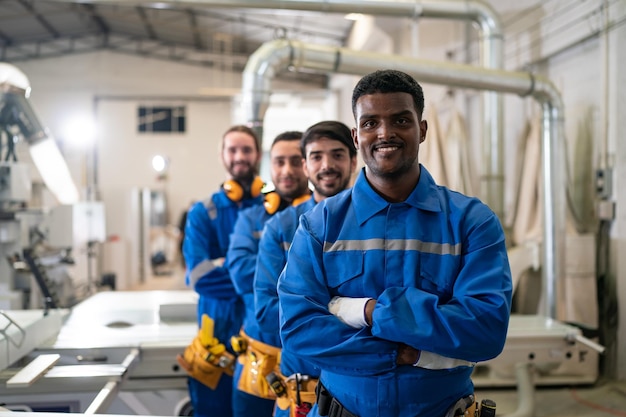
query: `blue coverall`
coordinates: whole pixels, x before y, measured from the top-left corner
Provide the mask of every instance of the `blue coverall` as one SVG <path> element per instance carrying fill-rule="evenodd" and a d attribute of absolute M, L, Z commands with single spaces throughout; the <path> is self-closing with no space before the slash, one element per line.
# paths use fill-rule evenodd
<path fill-rule="evenodd" d="M 313 196 L 304 203 L 294 207 L 289 207 L 283 211 L 278 213 L 267 221 L 260 242 L 254 284 L 255 311 L 258 325 L 263 332 L 268 333 L 279 334 L 279 312 L 277 286 L 278 278 L 286 263 L 288 250 L 298 225 L 300 215 L 312 208 L 316 203 Z M 281 373 L 285 376 L 289 376 L 295 373 L 299 373 L 315 378 L 319 377 L 319 369 L 308 362 L 303 360 L 292 353 L 283 349 L 281 353 Z M 281 410 L 277 406 L 275 416 L 289 416 L 289 410 Z M 275 347 L 281 347 L 280 339 Z"/>
<path fill-rule="evenodd" d="M 462 366 L 445 370 L 431 370 L 395 363 L 399 344 L 473 362 L 488 360 L 498 355 L 503 349 L 509 322 L 512 284 L 503 231 L 497 216 L 480 201 L 437 185 L 422 165 L 419 182 L 404 203 L 389 203 L 372 189 L 362 170 L 352 190 L 324 200 L 302 216 L 290 249 L 285 269 L 279 278 L 278 289 L 281 314 L 281 338 L 285 349 L 296 352 L 322 369 L 320 380 L 330 393 L 349 411 L 361 417 L 386 416 L 440 417 L 460 398 L 473 392 L 472 367 Z M 377 302 L 373 315 L 373 326 L 353 329 L 328 312 L 328 303 L 333 296 L 375 298 Z M 316 405 L 311 415 L 318 415 Z"/>
<path fill-rule="evenodd" d="M 263 205 L 241 211 L 232 233 L 226 261 L 234 287 L 244 302 L 245 312 L 243 327 L 244 332 L 251 338 L 270 345 L 278 346 L 280 340 L 278 332 L 265 333 L 261 331 L 255 318 L 253 284 L 260 238 L 266 221 L 271 217 Z M 233 417 L 251 416 L 255 417 L 272 416 L 274 408 L 275 401 L 258 397 L 237 389 L 237 385 L 242 371 L 242 366 L 237 360 L 233 384 Z M 239 334 L 239 329 L 232 334 Z"/>
<path fill-rule="evenodd" d="M 222 189 L 204 201 L 194 204 L 188 213 L 183 246 L 183 254 L 187 265 L 186 284 L 199 294 L 198 309 L 198 324 L 203 313 L 208 314 L 214 321 L 214 335 L 229 348 L 229 340 L 232 335 L 238 332 L 243 321 L 244 311 L 243 302 L 235 291 L 227 267 L 217 266 L 212 261 L 226 256 L 230 236 L 240 209 L 262 204 L 263 200 L 262 196 L 250 199 L 245 199 L 238 203 L 230 200 Z M 191 401 L 194 407 L 194 416 L 199 417 L 231 417 L 232 378 L 223 374 L 216 389 L 212 390 L 193 378 L 189 378 L 188 382 Z"/>

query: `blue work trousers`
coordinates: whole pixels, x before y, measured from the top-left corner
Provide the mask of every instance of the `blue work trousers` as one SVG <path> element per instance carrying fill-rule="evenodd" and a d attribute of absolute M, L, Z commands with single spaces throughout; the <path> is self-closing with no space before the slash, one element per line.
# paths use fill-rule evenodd
<path fill-rule="evenodd" d="M 215 390 L 213 390 L 200 382 L 192 378 L 188 378 L 188 385 L 190 397 L 194 410 L 194 417 L 233 417 L 232 398 L 232 390 L 233 378 L 223 373 Z"/>

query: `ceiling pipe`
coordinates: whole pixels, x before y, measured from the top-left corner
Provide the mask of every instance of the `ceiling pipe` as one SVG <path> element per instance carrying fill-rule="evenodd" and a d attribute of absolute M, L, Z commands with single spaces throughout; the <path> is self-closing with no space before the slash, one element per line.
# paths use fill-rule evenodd
<path fill-rule="evenodd" d="M 257 0 L 165 0 L 161 1 L 145 0 L 56 0 L 66 2 L 98 4 L 114 4 L 160 8 L 189 7 L 206 6 L 228 8 L 271 9 L 309 11 L 328 13 L 352 13 L 356 12 L 376 16 L 384 16 L 404 18 L 416 18 L 421 17 L 474 21 L 479 28 L 480 63 L 484 68 L 503 69 L 503 56 L 501 24 L 497 13 L 483 0 Z M 503 101 L 501 95 L 490 90 L 483 94 L 483 120 L 482 124 L 483 140 L 483 154 L 485 169 L 481 178 L 481 197 L 500 218 L 504 219 L 504 146 L 502 122 L 503 118 Z"/>
<path fill-rule="evenodd" d="M 556 301 L 557 277 L 561 276 L 564 262 L 565 215 L 564 196 L 565 184 L 558 158 L 558 145 L 561 141 L 563 129 L 563 105 L 560 93 L 549 80 L 524 72 L 515 72 L 483 68 L 457 63 L 431 61 L 394 55 L 352 50 L 344 48 L 308 44 L 281 39 L 265 43 L 250 57 L 243 74 L 242 102 L 247 121 L 261 128 L 271 92 L 271 80 L 281 71 L 289 69 L 297 71 L 306 70 L 332 74 L 363 75 L 381 68 L 397 69 L 410 74 L 421 82 L 496 92 L 516 94 L 523 97 L 531 96 L 542 106 L 542 147 L 544 238 L 542 262 L 543 291 L 546 315 L 556 320 Z"/>

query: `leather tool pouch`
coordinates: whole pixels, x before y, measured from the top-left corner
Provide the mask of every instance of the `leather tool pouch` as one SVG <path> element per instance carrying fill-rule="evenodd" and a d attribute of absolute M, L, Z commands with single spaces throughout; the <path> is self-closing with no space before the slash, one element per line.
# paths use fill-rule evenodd
<path fill-rule="evenodd" d="M 224 351 L 218 355 L 212 355 L 210 351 L 202 345 L 198 336 L 192 342 L 185 350 L 183 355 L 177 355 L 177 360 L 181 367 L 192 377 L 212 389 L 216 388 L 223 373 L 233 376 L 233 372 L 234 356 L 228 352 Z"/>
<path fill-rule="evenodd" d="M 276 399 L 277 406 L 282 410 L 286 410 L 291 407 L 290 415 L 296 415 L 296 410 L 305 403 L 312 405 L 315 404 L 317 395 L 316 392 L 316 387 L 318 382 L 318 378 L 310 378 L 304 381 L 300 380 L 300 387 L 298 391 L 297 380 L 293 379 L 286 380 L 282 374 L 278 376 L 283 379 L 286 392 L 286 395 L 280 396 Z"/>
<path fill-rule="evenodd" d="M 246 336 L 248 342 L 247 351 L 239 356 L 238 360 L 243 366 L 240 378 L 238 384 L 238 389 L 252 395 L 263 398 L 270 399 L 276 399 L 276 396 L 270 387 L 265 377 L 277 368 L 280 348 L 275 347 L 255 340 Z"/>

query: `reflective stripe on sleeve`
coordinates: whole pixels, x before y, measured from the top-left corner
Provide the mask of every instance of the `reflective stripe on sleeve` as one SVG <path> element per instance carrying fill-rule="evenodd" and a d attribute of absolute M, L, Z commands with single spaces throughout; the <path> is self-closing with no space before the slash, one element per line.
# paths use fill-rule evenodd
<path fill-rule="evenodd" d="M 211 199 L 203 200 L 203 204 L 207 212 L 209 219 L 213 221 L 217 218 L 217 208 L 214 203 Z"/>
<path fill-rule="evenodd" d="M 211 260 L 203 260 L 191 270 L 189 276 L 190 286 L 194 287 L 198 280 L 211 271 L 217 267 Z"/>
<path fill-rule="evenodd" d="M 357 251 L 383 250 L 404 251 L 415 251 L 440 255 L 461 255 L 461 244 L 455 244 L 428 242 L 424 242 L 414 239 L 368 239 L 366 240 L 339 240 L 335 242 L 325 242 L 324 247 L 324 252 Z"/>

